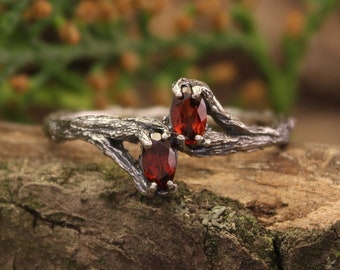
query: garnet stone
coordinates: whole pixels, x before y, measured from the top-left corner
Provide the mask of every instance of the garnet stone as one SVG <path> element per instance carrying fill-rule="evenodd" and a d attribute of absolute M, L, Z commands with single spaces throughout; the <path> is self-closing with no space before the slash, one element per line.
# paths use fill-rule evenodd
<path fill-rule="evenodd" d="M 151 148 L 143 149 L 141 157 L 141 162 L 144 173 L 148 180 L 152 182 L 156 182 L 158 187 L 160 191 L 168 189 L 167 184 L 167 180 L 173 180 L 175 173 L 177 162 L 177 154 L 175 150 L 171 146 L 170 140 L 164 141 L 160 139 L 158 140 L 152 140 L 152 144 Z"/>
<path fill-rule="evenodd" d="M 203 135 L 205 131 L 207 119 L 207 112 L 206 105 L 201 96 L 197 99 L 192 98 L 190 94 L 184 93 L 183 98 L 174 98 L 171 106 L 170 113 L 170 122 L 172 127 L 178 135 L 179 134 L 184 135 L 186 139 L 185 143 L 188 145 L 192 145 L 196 144 L 195 137 L 197 135 Z"/>

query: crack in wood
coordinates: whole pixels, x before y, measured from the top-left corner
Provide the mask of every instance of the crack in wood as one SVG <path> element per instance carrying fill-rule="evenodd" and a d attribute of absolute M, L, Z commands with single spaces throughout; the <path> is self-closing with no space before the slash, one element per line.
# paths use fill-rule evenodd
<path fill-rule="evenodd" d="M 277 270 L 282 270 L 284 269 L 283 264 L 283 256 L 280 249 L 280 241 L 277 235 L 272 239 L 273 248 L 275 256 L 275 260 L 274 261 L 276 264 Z"/>
<path fill-rule="evenodd" d="M 26 205 L 19 204 L 12 201 L 10 201 L 4 200 L 0 198 L 0 203 L 13 205 L 23 210 L 33 216 L 32 227 L 34 229 L 36 228 L 38 219 L 39 220 L 47 223 L 51 225 L 52 230 L 55 226 L 59 226 L 65 228 L 71 229 L 77 231 L 80 235 L 81 233 L 81 226 L 70 223 L 64 221 L 56 220 L 49 218 L 44 217 L 36 210 Z"/>

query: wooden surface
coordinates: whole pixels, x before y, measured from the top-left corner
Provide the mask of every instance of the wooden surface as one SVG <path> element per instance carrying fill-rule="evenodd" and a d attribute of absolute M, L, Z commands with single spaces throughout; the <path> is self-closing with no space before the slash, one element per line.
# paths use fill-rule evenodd
<path fill-rule="evenodd" d="M 228 156 L 198 160 L 185 156 L 181 156 L 177 176 L 195 190 L 209 189 L 217 194 L 229 197 L 238 200 L 254 211 L 260 220 L 269 228 L 274 229 L 285 230 L 290 227 L 295 227 L 311 229 L 328 227 L 340 219 L 340 147 L 323 145 L 307 144 L 300 145 L 292 144 L 284 152 L 275 147 L 261 151 L 249 153 L 240 153 Z"/>
<path fill-rule="evenodd" d="M 0 269 L 121 269 L 128 266 L 132 269 L 158 269 L 161 265 L 168 269 L 193 269 L 227 269 L 280 269 L 304 269 L 306 261 L 316 269 L 337 269 L 340 265 L 340 181 L 339 177 L 340 157 L 340 146 L 306 144 L 302 145 L 293 144 L 283 151 L 275 147 L 251 153 L 238 153 L 229 156 L 199 159 L 180 154 L 176 179 L 179 184 L 179 194 L 169 198 L 144 199 L 136 192 L 128 175 L 93 146 L 80 141 L 75 141 L 57 145 L 48 141 L 37 126 L 26 126 L 0 122 Z M 134 155 L 138 155 L 138 146 L 127 145 Z"/>

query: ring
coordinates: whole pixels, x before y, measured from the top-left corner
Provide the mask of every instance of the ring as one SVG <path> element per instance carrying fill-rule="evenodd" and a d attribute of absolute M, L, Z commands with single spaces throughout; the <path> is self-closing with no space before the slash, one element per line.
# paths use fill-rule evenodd
<path fill-rule="evenodd" d="M 294 119 L 290 118 L 283 121 L 279 121 L 271 127 L 253 126 L 247 126 L 237 118 L 227 113 L 218 101 L 206 83 L 197 80 L 182 78 L 172 85 L 174 98 L 169 111 L 169 115 L 160 120 L 144 117 L 115 117 L 108 112 L 102 111 L 70 113 L 62 112 L 52 113 L 44 119 L 43 126 L 44 133 L 55 142 L 62 142 L 68 140 L 80 139 L 95 145 L 103 153 L 115 161 L 123 169 L 130 174 L 136 187 L 140 193 L 147 196 L 160 195 L 167 195 L 177 191 L 177 186 L 174 180 L 177 164 L 177 152 L 181 151 L 191 156 L 204 157 L 256 150 L 273 145 L 286 145 L 289 141 L 290 132 L 294 125 Z M 134 159 L 124 147 L 123 142 L 139 143 L 141 147 L 141 153 L 138 160 Z M 215 131 L 207 127 L 207 118 L 209 114 L 222 131 Z"/>

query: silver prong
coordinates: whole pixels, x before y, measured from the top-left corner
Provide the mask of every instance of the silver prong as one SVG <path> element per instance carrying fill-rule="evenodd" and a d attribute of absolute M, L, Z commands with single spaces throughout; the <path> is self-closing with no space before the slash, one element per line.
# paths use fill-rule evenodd
<path fill-rule="evenodd" d="M 168 132 L 164 132 L 164 134 L 163 132 L 161 136 L 162 140 L 168 140 L 170 138 L 170 134 Z"/>
<path fill-rule="evenodd" d="M 150 196 L 154 196 L 156 191 L 157 191 L 157 183 L 153 182 L 149 185 L 149 186 L 147 190 L 147 195 Z"/>
<path fill-rule="evenodd" d="M 192 98 L 197 99 L 201 97 L 202 89 L 203 88 L 199 85 L 196 85 L 192 87 Z"/>
<path fill-rule="evenodd" d="M 183 86 L 181 89 L 182 94 L 188 93 L 186 94 L 192 94 L 192 92 L 191 88 L 187 86 Z"/>
<path fill-rule="evenodd" d="M 140 130 L 138 136 L 139 141 L 141 145 L 143 148 L 147 149 L 151 148 L 152 144 L 152 140 L 150 138 L 149 134 L 143 130 Z"/>
<path fill-rule="evenodd" d="M 202 144 L 202 145 L 206 147 L 211 145 L 211 140 L 204 138 Z"/>
<path fill-rule="evenodd" d="M 168 182 L 167 180 L 167 185 L 170 193 L 174 193 L 177 192 L 177 183 L 176 185 L 173 181 L 169 180 Z"/>
<path fill-rule="evenodd" d="M 177 140 L 179 144 L 181 147 L 185 146 L 185 136 L 183 135 L 177 135 Z"/>
<path fill-rule="evenodd" d="M 151 133 L 150 136 L 151 139 L 155 141 L 160 141 L 162 139 L 162 135 L 160 133 L 156 132 L 155 133 Z"/>
<path fill-rule="evenodd" d="M 162 119 L 162 123 L 167 125 L 167 124 L 169 121 L 169 116 L 163 116 Z"/>
<path fill-rule="evenodd" d="M 175 96 L 175 97 L 180 98 L 184 95 L 183 94 L 181 90 L 181 88 L 177 82 L 174 84 L 173 83 L 172 90 L 172 91 Z"/>
<path fill-rule="evenodd" d="M 198 145 L 202 145 L 204 139 L 203 136 L 199 135 L 195 135 L 195 138 L 194 138 L 197 144 Z"/>
<path fill-rule="evenodd" d="M 152 146 L 152 141 L 148 140 L 140 140 L 140 142 L 143 148 L 148 149 L 150 149 Z"/>

